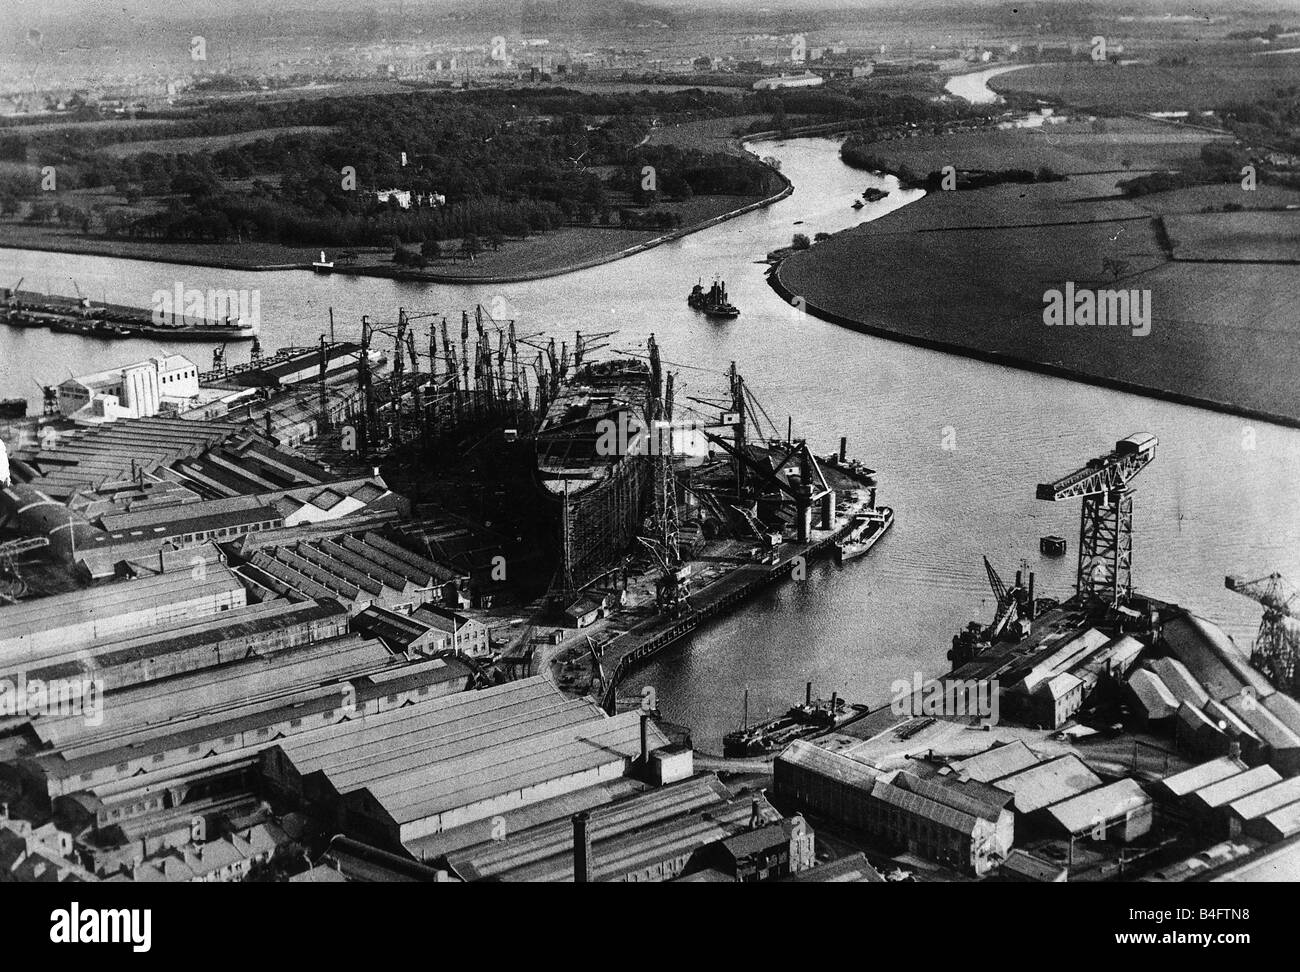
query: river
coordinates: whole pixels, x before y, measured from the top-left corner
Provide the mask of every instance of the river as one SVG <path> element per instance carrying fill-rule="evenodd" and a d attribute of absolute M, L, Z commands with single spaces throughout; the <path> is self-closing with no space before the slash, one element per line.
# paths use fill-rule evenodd
<path fill-rule="evenodd" d="M 521 328 L 566 333 L 618 328 L 612 348 L 640 349 L 653 331 L 678 379 L 678 396 L 716 397 L 725 387 L 721 373 L 733 359 L 782 431 L 787 414 L 819 453 L 832 451 L 846 434 L 850 452 L 880 471 L 880 501 L 897 509 L 897 525 L 868 558 L 841 569 L 819 563 L 804 581 L 780 585 L 632 675 L 630 687 L 654 685 L 666 718 L 692 726 L 705 749 L 739 721 L 742 692 L 751 689 L 751 718 L 777 713 L 802 697 L 804 679 L 856 701 L 881 701 L 895 679 L 943 674 L 951 635 L 971 619 L 991 620 L 992 601 L 980 559 L 986 553 L 1008 580 L 1023 557 L 1036 572 L 1041 595 L 1069 595 L 1080 506 L 1035 501 L 1034 484 L 1066 474 L 1133 432 L 1150 431 L 1161 438 L 1156 460 L 1136 483 L 1134 577 L 1140 590 L 1194 607 L 1248 644 L 1260 616 L 1256 605 L 1223 588 L 1225 572 L 1261 576 L 1276 570 L 1300 581 L 1300 432 L 1023 372 L 866 336 L 801 315 L 766 286 L 761 258 L 797 233 L 833 232 L 909 201 L 892 180 L 855 171 L 840 163 L 834 139 L 764 142 L 760 154 L 778 157 L 796 192 L 777 204 L 630 258 L 562 277 L 503 287 L 428 285 L 304 273 L 244 273 L 94 257 L 0 249 L 0 279 L 70 292 L 74 278 L 85 293 L 138 304 L 180 280 L 186 287 L 261 288 L 265 346 L 316 341 L 333 306 L 341 337 L 365 313 L 392 320 L 398 307 L 449 313 L 497 298 L 517 308 Z M 0 329 L 0 397 L 149 353 L 147 342 L 110 346 L 69 335 Z M 712 323 L 685 307 L 690 283 L 722 273 L 743 315 L 734 322 Z M 1039 557 L 1038 537 L 1054 532 L 1070 540 L 1069 556 L 1055 560 Z M 849 205 L 868 184 L 891 189 L 890 197 L 855 212 Z"/>

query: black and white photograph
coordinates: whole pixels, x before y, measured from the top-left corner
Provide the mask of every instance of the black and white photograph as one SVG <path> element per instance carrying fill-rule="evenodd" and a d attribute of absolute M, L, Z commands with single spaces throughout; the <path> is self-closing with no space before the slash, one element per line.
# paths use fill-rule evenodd
<path fill-rule="evenodd" d="M 850 907 L 914 930 L 952 906 L 998 922 L 1013 906 L 1046 929 L 1071 907 L 1097 949 L 1169 944 L 1223 951 L 1290 933 L 1245 885 L 1300 879 L 1300 1 L 1286 0 L 318 0 L 0 0 L 0 884 L 0 900 L 35 909 L 19 929 L 34 945 L 105 945 L 87 956 L 192 953 L 182 917 L 201 905 L 315 911 L 283 927 L 325 935 L 335 915 L 437 909 L 445 929 L 556 906 L 572 924 L 617 899 L 516 887 L 537 884 L 877 884 L 858 891 L 773 890 L 762 907 L 804 933 Z M 708 926 L 757 899 L 683 889 L 648 892 Z M 363 889 L 167 889 L 171 885 L 370 885 Z M 391 898 L 379 885 L 497 885 Z M 752 914 L 734 930 L 783 937 Z"/>

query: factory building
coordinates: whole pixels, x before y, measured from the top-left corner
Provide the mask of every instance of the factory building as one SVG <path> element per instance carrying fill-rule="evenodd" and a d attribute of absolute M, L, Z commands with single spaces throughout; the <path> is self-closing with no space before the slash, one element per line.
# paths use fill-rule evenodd
<path fill-rule="evenodd" d="M 452 599 L 468 578 L 412 549 L 414 539 L 398 528 L 383 523 L 383 529 L 356 529 L 357 525 L 345 520 L 337 526 L 293 531 L 275 531 L 248 536 L 235 548 L 244 561 L 238 568 L 239 575 L 260 590 L 289 597 L 336 598 L 356 616 L 373 607 L 400 614 L 412 614 L 412 620 L 446 633 L 454 645 L 454 634 L 440 615 L 424 612 L 439 607 L 438 602 Z M 486 631 L 476 622 L 477 628 L 466 633 L 466 644 L 471 633 L 475 646 L 480 638 L 486 648 Z"/>
<path fill-rule="evenodd" d="M 193 780 L 257 758 L 263 750 L 277 745 L 287 752 L 300 752 L 322 738 L 329 748 L 390 721 L 398 721 L 467 688 L 469 671 L 456 660 L 431 659 L 409 664 L 392 664 L 388 652 L 377 646 L 381 661 L 369 670 L 329 684 L 311 684 L 276 694 L 261 695 L 248 705 L 232 699 L 193 719 L 177 718 L 116 731 L 38 752 L 19 764 L 26 776 L 52 800 L 86 790 L 105 803 L 118 803 L 143 793 L 166 790 L 178 806 Z M 164 682 L 150 692 L 167 693 L 171 688 Z"/>
<path fill-rule="evenodd" d="M 814 863 L 812 830 L 799 818 L 786 819 L 761 796 L 736 796 L 711 773 L 631 794 L 588 810 L 583 821 L 559 819 L 458 848 L 446 854 L 448 868 L 465 881 L 550 882 L 586 881 L 642 883 L 681 879 L 725 881 L 771 880 L 803 871 Z"/>
<path fill-rule="evenodd" d="M 775 794 L 779 801 L 869 833 L 883 841 L 961 871 L 982 875 L 990 871 L 1007 856 L 1014 838 L 1014 817 L 1011 811 L 960 787 L 924 779 L 903 770 L 883 775 L 853 759 L 799 739 L 782 751 L 774 765 Z"/>
<path fill-rule="evenodd" d="M 1073 839 L 1084 838 L 1128 843 L 1150 832 L 1153 820 L 1153 801 L 1133 779 L 1122 779 L 1113 783 L 1090 790 L 1079 795 L 1048 807 L 1046 813 L 1059 830 Z"/>
<path fill-rule="evenodd" d="M 1229 836 L 1237 838 L 1248 832 L 1254 822 L 1300 801 L 1300 775 L 1258 790 L 1228 804 L 1226 809 Z"/>
<path fill-rule="evenodd" d="M 993 786 L 1012 794 L 1014 811 L 1021 817 L 1038 819 L 1041 811 L 1101 786 L 1103 781 L 1077 756 L 1071 753 L 1038 763 L 1033 766 L 994 781 Z"/>
<path fill-rule="evenodd" d="M 208 566 L 197 579 L 190 571 L 154 575 L 31 600 L 0 607 L 0 669 L 26 668 L 72 657 L 79 651 L 132 631 L 160 626 L 172 621 L 200 619 L 243 608 L 247 602 L 246 591 L 227 567 L 219 564 Z"/>
<path fill-rule="evenodd" d="M 991 748 L 980 754 L 954 761 L 950 765 L 954 771 L 964 774 L 970 779 L 987 783 L 1037 765 L 1039 759 L 1020 739 L 1015 741 Z"/>
<path fill-rule="evenodd" d="M 63 416 L 82 424 L 98 424 L 124 418 L 154 417 L 167 405 L 180 407 L 199 394 L 197 365 L 180 354 L 159 354 L 143 361 L 123 367 L 65 379 L 57 388 L 59 408 Z"/>
<path fill-rule="evenodd" d="M 608 717 L 590 701 L 566 699 L 545 677 L 537 676 L 368 716 L 354 732 L 319 732 L 281 739 L 280 747 L 299 775 L 321 773 L 338 796 L 337 819 L 344 830 L 393 847 L 623 777 L 635 761 L 671 743 L 654 724 L 643 725 L 638 711 Z"/>
<path fill-rule="evenodd" d="M 41 679 L 94 677 L 108 692 L 258 657 L 267 657 L 344 636 L 348 629 L 348 613 L 334 601 L 295 603 L 279 599 L 195 620 L 181 619 L 139 633 L 107 638 L 79 652 L 75 658 L 28 670 L 28 677 Z"/>

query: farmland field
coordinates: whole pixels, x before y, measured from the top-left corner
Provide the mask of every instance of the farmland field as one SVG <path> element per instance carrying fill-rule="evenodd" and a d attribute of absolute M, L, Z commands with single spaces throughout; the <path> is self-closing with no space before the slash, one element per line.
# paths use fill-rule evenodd
<path fill-rule="evenodd" d="M 829 319 L 880 334 L 1165 397 L 1300 425 L 1300 390 L 1294 382 L 1291 363 L 1300 359 L 1300 324 L 1292 310 L 1300 299 L 1300 266 L 1262 263 L 1194 263 L 1169 260 L 1156 217 L 1164 217 L 1178 254 L 1217 260 L 1228 254 L 1275 260 L 1284 251 L 1295 259 L 1300 213 L 1263 210 L 1291 203 L 1298 194 L 1270 186 L 1249 194 L 1234 185 L 1211 186 L 1125 199 L 1113 186 L 1124 173 L 1098 173 L 1052 182 L 930 194 L 914 204 L 837 235 L 785 260 L 777 270 L 776 287 Z M 1151 328 L 1144 337 L 1125 327 L 1048 327 L 1042 318 L 1046 293 L 1071 284 L 1077 289 L 1151 290 Z M 961 166 L 1021 167 L 1045 157 L 1039 134 L 1019 129 L 998 142 L 1012 147 L 1005 157 L 982 153 L 963 136 L 909 141 L 900 147 L 920 169 L 944 157 Z M 1222 212 L 1224 202 L 1256 206 L 1256 212 Z M 1160 151 L 1186 151 L 1180 143 L 1148 141 Z M 896 150 L 892 142 L 868 149 L 884 156 Z"/>
<path fill-rule="evenodd" d="M 1228 102 L 1252 100 L 1272 93 L 1276 89 L 1300 83 L 1300 54 L 1265 57 L 1244 53 L 1237 55 L 1199 58 L 1184 66 L 1141 63 L 1121 65 L 1086 62 L 1033 66 L 993 78 L 988 85 L 1000 93 L 1025 93 L 1077 106 L 1104 105 L 1117 110 L 1145 111 L 1212 110 Z"/>
<path fill-rule="evenodd" d="M 270 139 L 286 135 L 311 134 L 327 135 L 334 130 L 326 126 L 286 126 L 284 127 L 260 129 L 220 135 L 185 137 L 119 143 L 103 148 L 106 154 L 119 158 L 149 152 L 161 154 L 185 154 L 216 151 L 233 146 L 248 144 L 263 139 Z"/>

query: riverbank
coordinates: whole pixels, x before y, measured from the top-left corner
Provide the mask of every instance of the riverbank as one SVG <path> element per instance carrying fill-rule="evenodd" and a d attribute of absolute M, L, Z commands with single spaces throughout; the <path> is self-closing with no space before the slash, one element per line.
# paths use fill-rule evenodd
<path fill-rule="evenodd" d="M 332 274 L 371 277 L 436 284 L 503 284 L 527 282 L 570 273 L 621 260 L 773 204 L 793 193 L 793 185 L 773 166 L 764 162 L 773 190 L 762 196 L 701 195 L 662 207 L 680 216 L 685 224 L 667 232 L 596 225 L 573 225 L 519 239 L 506 239 L 496 250 L 482 250 L 472 258 L 437 259 L 432 267 L 417 268 L 393 263 L 391 252 L 377 247 L 325 248 L 334 263 Z M 0 220 L 0 247 L 254 272 L 268 272 L 312 270 L 322 248 L 265 243 L 218 243 L 136 240 L 86 236 L 63 226 L 31 224 L 19 219 Z M 776 132 L 742 138 L 734 133 L 761 116 L 735 116 L 657 129 L 646 140 L 656 144 L 758 157 L 744 144 L 778 136 Z M 347 248 L 356 254 L 346 265 L 334 257 Z"/>
<path fill-rule="evenodd" d="M 1300 231 L 1300 213 L 1282 208 L 1300 202 L 1300 195 L 1271 186 L 1246 194 L 1235 184 L 1203 186 L 1130 198 L 1118 191 L 1115 183 L 1140 171 L 1113 164 L 1116 157 L 1164 169 L 1196 154 L 1206 138 L 1127 121 L 1098 130 L 1078 124 L 1054 125 L 1050 133 L 1026 129 L 986 137 L 944 136 L 871 146 L 893 163 L 929 172 L 941 161 L 961 169 L 1045 164 L 1069 176 L 1065 181 L 935 193 L 879 220 L 842 232 L 780 262 L 767 281 L 787 301 L 820 318 L 850 329 L 998 364 L 1292 427 L 1300 427 L 1300 397 L 1289 365 L 1300 353 L 1300 327 L 1278 297 L 1300 286 L 1300 268 L 1278 262 L 1278 244 Z M 1149 334 L 1136 321 L 1125 327 L 1050 327 L 1043 318 L 1049 294 L 1068 289 L 1148 294 Z"/>
<path fill-rule="evenodd" d="M 395 264 L 386 250 L 381 261 L 336 267 L 332 271 L 336 275 L 373 277 L 440 284 L 500 284 L 524 282 L 562 275 L 620 260 L 684 237 L 777 202 L 793 192 L 793 185 L 775 169 L 768 167 L 780 189 L 764 197 L 699 197 L 686 204 L 694 210 L 692 223 L 666 233 L 595 226 L 570 226 L 520 240 L 507 240 L 499 252 L 486 251 L 474 260 L 465 259 L 449 268 L 420 270 Z M 321 251 L 317 248 L 286 247 L 275 244 L 211 244 L 142 242 L 88 238 L 56 231 L 32 230 L 16 222 L 0 226 L 0 247 L 95 256 L 240 271 L 269 272 L 311 270 Z M 493 267 L 509 266 L 509 261 L 522 268 L 493 273 Z"/>

